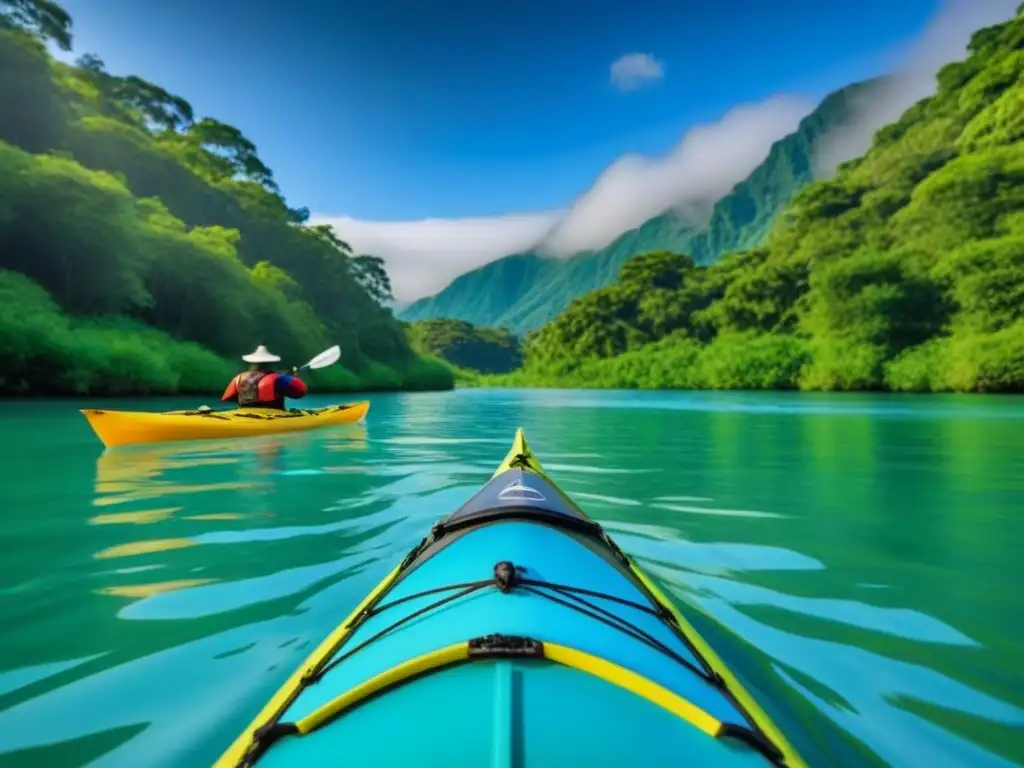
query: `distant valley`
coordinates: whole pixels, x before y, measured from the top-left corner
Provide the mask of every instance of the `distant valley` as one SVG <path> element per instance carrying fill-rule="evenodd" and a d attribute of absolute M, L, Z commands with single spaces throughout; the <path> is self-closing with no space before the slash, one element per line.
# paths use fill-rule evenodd
<path fill-rule="evenodd" d="M 578 296 L 613 283 L 623 262 L 640 253 L 664 250 L 691 255 L 698 264 L 711 264 L 726 253 L 759 245 L 777 215 L 800 189 L 817 178 L 815 156 L 826 136 L 852 119 L 857 104 L 870 99 L 874 89 L 882 89 L 883 78 L 852 85 L 828 95 L 800 124 L 798 130 L 775 143 L 764 161 L 743 181 L 714 205 L 709 220 L 699 223 L 671 210 L 651 218 L 639 227 L 624 233 L 602 250 L 579 252 L 566 258 L 555 258 L 535 251 L 512 254 L 461 275 L 438 294 L 418 300 L 398 312 L 399 319 L 412 322 L 433 318 L 462 319 L 477 326 L 502 327 L 519 336 L 537 330 L 553 319 Z"/>

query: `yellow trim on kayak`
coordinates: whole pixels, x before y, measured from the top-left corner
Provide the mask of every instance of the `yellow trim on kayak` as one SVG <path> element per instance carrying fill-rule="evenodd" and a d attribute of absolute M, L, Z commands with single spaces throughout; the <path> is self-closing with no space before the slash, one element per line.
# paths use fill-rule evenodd
<path fill-rule="evenodd" d="M 254 732 L 282 710 L 286 708 L 294 694 L 299 691 L 302 678 L 336 650 L 344 641 L 351 632 L 349 626 L 362 611 L 390 586 L 400 572 L 400 565 L 396 565 L 384 578 L 322 642 L 305 660 L 287 680 L 216 762 L 213 768 L 234 768 L 245 754 L 253 740 Z"/>
<path fill-rule="evenodd" d="M 757 725 L 773 742 L 782 754 L 787 765 L 793 768 L 809 768 L 763 708 L 757 702 L 709 645 L 645 572 L 640 569 L 632 559 L 627 556 L 630 567 L 634 574 L 652 594 L 673 616 L 680 628 L 707 663 L 726 683 L 731 693 Z"/>
<path fill-rule="evenodd" d="M 524 432 L 522 428 L 517 428 L 512 447 L 502 462 L 492 476 L 492 479 L 512 469 L 512 461 L 519 456 L 527 456 L 528 464 L 523 468 L 532 471 L 550 481 L 537 458 L 530 449 L 526 441 Z"/>
<path fill-rule="evenodd" d="M 395 684 L 437 668 L 451 665 L 469 658 L 469 642 L 462 642 L 433 651 L 403 662 L 373 677 L 338 696 L 299 720 L 295 724 L 300 734 L 305 734 L 324 724 L 351 706 Z"/>
<path fill-rule="evenodd" d="M 542 658 L 599 678 L 608 683 L 624 689 L 666 710 L 710 736 L 718 737 L 722 730 L 722 723 L 689 701 L 645 677 L 614 663 L 574 648 L 554 643 L 542 642 Z M 423 673 L 470 659 L 470 643 L 463 642 L 432 651 L 397 665 L 352 688 L 295 722 L 298 734 L 306 734 L 325 724 L 347 709 L 374 694 Z"/>
<path fill-rule="evenodd" d="M 664 593 L 631 557 L 625 556 L 631 571 L 657 601 L 671 613 L 683 633 L 713 670 L 725 681 L 730 691 L 754 722 L 775 744 L 783 755 L 787 765 L 793 768 L 808 768 L 806 763 L 767 713 L 713 650 Z M 512 460 L 518 456 L 524 456 L 528 459 L 524 469 L 535 473 L 557 488 L 557 484 L 543 469 L 540 463 L 530 450 L 522 429 L 518 427 L 512 448 L 498 469 L 494 476 L 510 470 Z"/>
<path fill-rule="evenodd" d="M 626 668 L 604 659 L 567 646 L 543 642 L 544 658 L 592 675 L 637 695 L 668 711 L 711 736 L 718 736 L 723 724 L 706 712 L 677 694 L 646 678 Z"/>

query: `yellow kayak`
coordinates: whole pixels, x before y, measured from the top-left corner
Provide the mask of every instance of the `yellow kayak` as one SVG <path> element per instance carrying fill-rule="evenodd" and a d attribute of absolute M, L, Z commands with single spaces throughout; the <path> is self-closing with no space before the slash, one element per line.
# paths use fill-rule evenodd
<path fill-rule="evenodd" d="M 106 448 L 130 444 L 190 440 L 247 437 L 312 429 L 358 422 L 363 420 L 370 407 L 369 400 L 314 409 L 279 410 L 268 408 L 241 408 L 226 410 L 171 411 L 162 413 L 84 409 L 80 410 Z"/>

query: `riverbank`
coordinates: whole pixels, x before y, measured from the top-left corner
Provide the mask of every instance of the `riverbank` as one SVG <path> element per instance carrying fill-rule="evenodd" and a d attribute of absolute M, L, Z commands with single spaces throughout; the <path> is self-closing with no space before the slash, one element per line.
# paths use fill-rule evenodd
<path fill-rule="evenodd" d="M 463 375 L 458 383 L 469 386 L 500 387 L 665 390 L 784 390 L 834 392 L 949 393 L 1024 393 L 1024 324 L 1020 324 L 983 336 L 939 337 L 887 359 L 878 349 L 852 349 L 847 356 L 837 355 L 837 349 L 795 336 L 784 334 L 730 334 L 705 344 L 677 335 L 607 358 L 586 358 L 570 362 L 563 359 L 553 363 L 532 362 L 528 355 L 525 367 L 503 375 Z"/>

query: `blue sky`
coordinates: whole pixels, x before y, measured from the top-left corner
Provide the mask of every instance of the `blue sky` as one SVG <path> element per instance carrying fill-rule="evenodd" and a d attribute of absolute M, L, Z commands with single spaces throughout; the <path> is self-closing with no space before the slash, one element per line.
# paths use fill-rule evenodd
<path fill-rule="evenodd" d="M 937 6 L 935 0 L 862 0 L 852 3 L 817 0 L 525 0 L 504 2 L 403 0 L 325 1 L 178 0 L 163 3 L 134 0 L 65 0 L 74 19 L 75 53 L 97 52 L 115 73 L 138 73 L 189 99 L 198 110 L 239 126 L 256 144 L 291 202 L 322 212 L 388 220 L 485 215 L 556 208 L 570 203 L 615 157 L 629 151 L 666 152 L 692 122 L 716 119 L 735 103 L 760 100 L 780 90 L 816 95 L 882 70 L 892 49 L 918 33 Z M 616 90 L 608 80 L 612 60 L 631 52 L 648 52 L 663 64 L 664 78 L 629 93 Z"/>
<path fill-rule="evenodd" d="M 438 291 L 459 274 L 510 253 L 538 247 L 555 256 L 601 246 L 660 211 L 722 196 L 760 164 L 773 142 L 788 135 L 825 94 L 844 85 L 900 68 L 899 84 L 882 103 L 865 105 L 857 126 L 832 142 L 828 165 L 863 153 L 875 131 L 932 90 L 939 65 L 962 57 L 971 30 L 1010 18 L 1019 0 L 529 0 L 288 0 L 61 0 L 74 17 L 75 53 L 98 53 L 113 73 L 141 75 L 190 100 L 197 112 L 236 125 L 255 143 L 291 205 L 309 207 L 315 223 L 329 223 L 359 251 L 384 257 L 399 305 Z M 626 91 L 612 80 L 615 62 L 623 58 L 650 76 Z"/>

